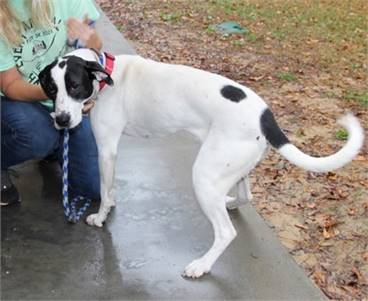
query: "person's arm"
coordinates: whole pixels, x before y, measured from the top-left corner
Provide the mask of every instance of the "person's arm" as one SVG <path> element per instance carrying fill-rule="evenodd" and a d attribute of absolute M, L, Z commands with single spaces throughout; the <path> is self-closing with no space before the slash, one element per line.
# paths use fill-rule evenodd
<path fill-rule="evenodd" d="M 37 101 L 49 99 L 48 98 L 40 85 L 31 84 L 24 80 L 21 75 L 15 67 L 14 67 L 7 70 L 0 72 L 0 89 L 4 95 L 10 98 L 15 100 L 30 101 Z"/>

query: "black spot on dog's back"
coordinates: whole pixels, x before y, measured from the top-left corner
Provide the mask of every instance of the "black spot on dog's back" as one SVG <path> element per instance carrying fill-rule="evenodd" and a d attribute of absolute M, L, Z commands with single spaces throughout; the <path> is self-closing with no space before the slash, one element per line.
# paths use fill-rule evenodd
<path fill-rule="evenodd" d="M 236 87 L 231 85 L 226 85 L 221 89 L 221 93 L 224 98 L 228 99 L 233 102 L 239 102 L 247 97 L 244 91 L 239 88 Z"/>

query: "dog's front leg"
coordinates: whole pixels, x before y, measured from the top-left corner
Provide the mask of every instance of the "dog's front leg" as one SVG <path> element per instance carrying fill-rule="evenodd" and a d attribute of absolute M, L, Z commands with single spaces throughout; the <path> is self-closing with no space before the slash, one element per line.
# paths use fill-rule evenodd
<path fill-rule="evenodd" d="M 100 207 L 98 213 L 89 215 L 87 218 L 87 223 L 92 226 L 102 227 L 103 223 L 106 219 L 111 209 L 111 207 L 115 206 L 115 202 L 112 190 L 113 186 L 115 170 L 115 165 L 117 153 L 117 150 L 112 150 L 105 147 L 99 147 L 99 165 L 100 173 L 101 181 L 100 179 L 101 187 L 101 202 Z"/>
<path fill-rule="evenodd" d="M 119 121 L 113 118 L 102 118 L 99 116 L 115 116 L 110 112 L 92 112 L 96 114 L 91 114 L 92 126 L 98 149 L 98 157 L 100 176 L 101 198 L 100 207 L 98 213 L 94 214 L 88 216 L 86 221 L 89 225 L 94 226 L 102 227 L 112 207 L 115 206 L 115 202 L 113 192 L 113 187 L 115 175 L 115 166 L 119 142 L 125 123 L 122 117 Z"/>

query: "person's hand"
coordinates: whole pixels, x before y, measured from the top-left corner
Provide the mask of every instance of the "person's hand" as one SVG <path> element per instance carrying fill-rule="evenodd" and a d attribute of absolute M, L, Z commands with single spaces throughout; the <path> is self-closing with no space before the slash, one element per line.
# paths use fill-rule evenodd
<path fill-rule="evenodd" d="M 102 46 L 101 41 L 95 29 L 90 27 L 89 24 L 91 20 L 85 17 L 83 21 L 80 21 L 74 18 L 69 18 L 67 21 L 67 35 L 70 40 L 74 40 L 78 39 L 85 47 L 90 48 L 94 48 L 100 50 Z"/>
<path fill-rule="evenodd" d="M 91 100 L 87 101 L 84 105 L 83 110 L 82 108 L 82 112 L 86 114 L 87 113 L 92 109 L 95 104 L 95 100 Z"/>

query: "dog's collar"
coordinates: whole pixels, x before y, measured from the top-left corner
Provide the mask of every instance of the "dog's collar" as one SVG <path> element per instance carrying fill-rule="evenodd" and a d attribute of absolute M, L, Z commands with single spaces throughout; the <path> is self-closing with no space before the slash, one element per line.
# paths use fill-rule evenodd
<path fill-rule="evenodd" d="M 111 76 L 111 75 L 113 71 L 115 58 L 112 54 L 105 52 L 99 54 L 99 62 L 104 68 L 107 73 Z M 105 87 L 106 83 L 103 79 L 102 81 L 99 82 L 99 91 L 100 91 Z"/>

